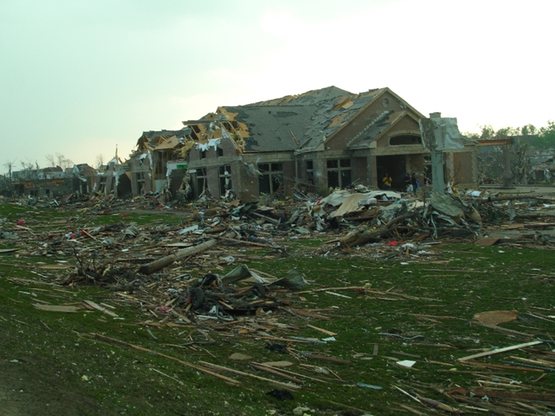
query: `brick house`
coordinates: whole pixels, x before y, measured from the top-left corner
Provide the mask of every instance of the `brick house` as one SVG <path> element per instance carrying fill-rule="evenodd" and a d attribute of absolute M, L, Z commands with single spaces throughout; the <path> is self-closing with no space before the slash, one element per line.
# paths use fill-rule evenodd
<path fill-rule="evenodd" d="M 299 94 L 241 106 L 224 106 L 198 120 L 183 121 L 184 129 L 177 131 L 162 131 L 143 138 L 143 142 L 148 141 L 152 155 L 157 149 L 166 151 L 166 155 L 156 160 L 181 160 L 187 167 L 186 180 L 196 196 L 206 192 L 215 197 L 222 196 L 231 191 L 243 201 L 256 200 L 260 194 L 272 194 L 289 193 L 295 186 L 325 194 L 330 188 L 344 188 L 359 184 L 376 188 L 382 185 L 380 180 L 386 172 L 393 178 L 393 189 L 402 189 L 406 173 L 414 173 L 422 180 L 429 167 L 429 151 L 422 142 L 419 123 L 423 115 L 388 88 L 375 89 L 356 94 L 332 86 Z M 446 155 L 446 177 L 461 183 L 475 182 L 475 152 L 471 146 Z M 175 147 L 168 145 L 170 137 Z"/>

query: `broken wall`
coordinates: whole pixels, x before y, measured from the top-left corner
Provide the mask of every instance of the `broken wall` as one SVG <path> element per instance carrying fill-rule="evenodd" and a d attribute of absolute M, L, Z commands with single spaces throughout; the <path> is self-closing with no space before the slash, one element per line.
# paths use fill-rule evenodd
<path fill-rule="evenodd" d="M 470 149 L 472 150 L 450 153 L 446 156 L 452 160 L 452 172 L 448 172 L 447 179 L 453 178 L 454 183 L 464 187 L 475 187 L 477 184 L 477 166 L 475 149 Z"/>
<path fill-rule="evenodd" d="M 128 162 L 130 167 L 130 172 L 131 176 L 130 178 L 132 195 L 136 196 L 151 192 L 153 191 L 152 182 L 152 161 L 150 153 L 148 151 L 133 156 Z"/>

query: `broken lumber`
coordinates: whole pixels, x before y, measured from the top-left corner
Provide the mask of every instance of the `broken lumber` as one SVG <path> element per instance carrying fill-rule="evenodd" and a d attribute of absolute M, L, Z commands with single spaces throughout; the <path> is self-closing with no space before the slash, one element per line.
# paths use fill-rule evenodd
<path fill-rule="evenodd" d="M 36 309 L 44 311 L 54 312 L 75 313 L 80 311 L 82 309 L 78 306 L 72 305 L 56 305 L 36 303 L 33 303 L 33 305 Z"/>
<path fill-rule="evenodd" d="M 109 316 L 113 318 L 118 318 L 119 316 L 115 313 L 100 305 L 95 302 L 88 300 L 84 300 L 83 302 L 86 306 L 97 310 L 108 315 Z"/>
<path fill-rule="evenodd" d="M 389 234 L 395 225 L 414 215 L 414 213 L 406 213 L 394 218 L 380 228 L 376 229 L 368 228 L 364 226 L 358 228 L 350 232 L 345 236 L 339 239 L 340 245 L 342 247 L 347 247 L 360 245 L 372 242 L 379 242 Z"/>
<path fill-rule="evenodd" d="M 254 362 L 250 365 L 257 369 L 269 372 L 287 378 L 291 378 L 291 381 L 298 383 L 302 382 L 297 378 L 303 378 L 322 383 L 328 383 L 328 381 L 319 378 L 313 377 L 303 374 L 284 369 L 285 368 L 278 368 L 262 363 L 258 363 Z"/>
<path fill-rule="evenodd" d="M 217 236 L 216 238 L 220 240 L 232 243 L 234 243 L 246 245 L 257 247 L 268 248 L 279 248 L 272 244 L 268 244 L 257 242 L 226 237 L 222 236 Z"/>
<path fill-rule="evenodd" d="M 141 266 L 138 271 L 143 274 L 151 274 L 168 266 L 177 261 L 185 258 L 202 252 L 210 248 L 215 245 L 217 241 L 215 239 L 211 239 L 204 242 L 198 245 L 190 247 L 185 248 L 180 250 L 176 253 L 171 255 L 166 256 Z"/>

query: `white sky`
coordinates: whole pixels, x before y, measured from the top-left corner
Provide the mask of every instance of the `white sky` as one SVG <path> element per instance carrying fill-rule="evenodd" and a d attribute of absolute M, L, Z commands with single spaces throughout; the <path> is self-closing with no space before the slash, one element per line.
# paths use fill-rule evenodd
<path fill-rule="evenodd" d="M 554 0 L 279 0 L 0 0 L 0 112 L 2 125 L 0 171 L 5 172 L 8 161 L 18 170 L 23 162 L 48 166 L 45 156 L 60 153 L 76 163 L 86 162 L 95 166 L 100 154 L 105 162 L 113 157 L 117 143 L 120 156 L 128 157 L 142 131 L 182 128 L 181 121 L 198 118 L 222 105 L 239 105 L 333 85 L 355 93 L 387 86 L 424 114 L 440 110 L 444 116 L 457 117 L 462 132 L 478 132 L 483 125 L 519 127 L 529 123 L 541 128 L 554 118 L 552 99 L 555 95 L 552 21 L 555 10 Z"/>

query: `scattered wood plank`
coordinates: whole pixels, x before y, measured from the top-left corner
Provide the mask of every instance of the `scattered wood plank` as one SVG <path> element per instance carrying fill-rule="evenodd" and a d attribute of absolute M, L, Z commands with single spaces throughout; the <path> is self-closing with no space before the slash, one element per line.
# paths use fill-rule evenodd
<path fill-rule="evenodd" d="M 268 244 L 257 242 L 250 241 L 239 239 L 232 238 L 228 237 L 218 236 L 216 238 L 223 241 L 239 244 L 252 246 L 256 247 L 271 248 L 278 248 L 278 247 L 272 244 Z"/>
<path fill-rule="evenodd" d="M 530 341 L 532 342 L 523 343 L 505 347 L 495 349 L 459 358 L 458 361 L 465 361 L 492 355 L 504 352 L 536 345 L 542 344 L 544 341 Z"/>
<path fill-rule="evenodd" d="M 271 367 L 272 366 L 263 365 L 259 363 L 251 363 L 252 367 L 259 370 L 268 372 L 268 373 L 282 377 L 292 382 L 300 384 L 302 381 L 300 378 L 292 376 L 283 372 L 278 369 Z"/>
<path fill-rule="evenodd" d="M 311 324 L 307 324 L 308 327 L 318 331 L 326 335 L 331 336 L 335 336 L 338 334 L 336 333 L 331 331 L 315 326 Z"/>
<path fill-rule="evenodd" d="M 78 306 L 72 305 L 55 305 L 35 303 L 33 305 L 36 309 L 44 311 L 55 312 L 74 313 L 78 312 L 83 309 Z"/>
<path fill-rule="evenodd" d="M 418 416 L 427 416 L 427 414 L 425 413 L 423 413 L 405 404 L 400 404 L 399 402 L 398 406 L 407 411 Z"/>
<path fill-rule="evenodd" d="M 496 244 L 502 239 L 498 237 L 484 237 L 484 238 L 477 239 L 475 243 L 478 245 L 486 247 L 495 245 Z"/>
<path fill-rule="evenodd" d="M 465 365 L 492 370 L 499 370 L 503 372 L 508 372 L 508 373 L 516 371 L 531 372 L 538 372 L 543 373 L 543 370 L 536 368 L 526 367 L 513 365 L 503 364 L 499 364 L 487 363 L 469 360 L 461 362 Z"/>
<path fill-rule="evenodd" d="M 83 229 L 82 228 L 81 233 L 89 238 L 93 239 L 93 240 L 97 241 L 97 238 L 89 233 L 87 230 Z"/>
<path fill-rule="evenodd" d="M 307 358 L 319 360 L 336 363 L 337 364 L 351 364 L 351 361 L 340 358 L 333 356 L 321 353 L 312 352 L 308 352 L 303 354 Z"/>
<path fill-rule="evenodd" d="M 39 280 L 28 279 L 24 278 L 12 277 L 8 277 L 8 281 L 18 284 L 29 285 L 35 285 L 56 286 L 61 286 L 59 285 L 51 282 L 47 282 Z"/>
<path fill-rule="evenodd" d="M 16 248 L 9 248 L 7 249 L 0 249 L 0 254 L 5 254 L 12 253 L 20 249 Z"/>
<path fill-rule="evenodd" d="M 101 312 L 114 318 L 118 318 L 119 316 L 115 313 L 104 307 L 92 301 L 88 300 L 84 300 L 83 303 L 87 306 L 91 308 L 95 309 Z"/>
<path fill-rule="evenodd" d="M 327 381 L 322 379 L 310 376 L 282 368 L 276 368 L 263 363 L 257 363 L 255 362 L 250 364 L 257 369 L 266 370 L 272 370 L 269 372 L 276 371 L 280 375 L 284 377 L 293 377 L 298 379 L 303 378 L 322 383 L 327 383 Z M 300 380 L 295 381 L 300 383 Z"/>

